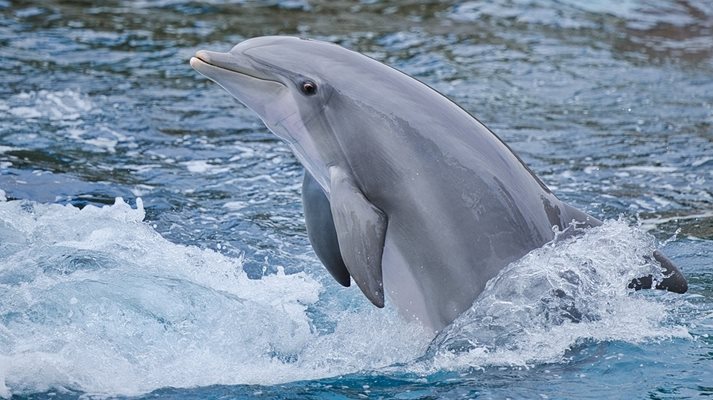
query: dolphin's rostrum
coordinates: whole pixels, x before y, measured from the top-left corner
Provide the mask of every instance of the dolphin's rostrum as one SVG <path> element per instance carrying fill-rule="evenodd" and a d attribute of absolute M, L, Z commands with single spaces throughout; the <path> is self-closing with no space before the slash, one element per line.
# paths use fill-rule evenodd
<path fill-rule="evenodd" d="M 320 260 L 339 283 L 348 287 L 351 277 L 370 301 L 381 308 L 387 296 L 405 316 L 419 320 L 434 331 L 441 329 L 470 307 L 487 282 L 505 266 L 555 238 L 553 227 L 563 230 L 600 225 L 600 221 L 560 201 L 502 140 L 467 112 L 427 85 L 371 58 L 331 43 L 276 36 L 245 40 L 227 53 L 199 51 L 190 63 L 197 71 L 214 81 L 255 112 L 272 132 L 287 142 L 306 170 L 302 192 L 309 238 Z M 652 254 L 668 276 L 656 287 L 684 293 L 688 285 L 679 270 L 659 252 Z M 651 279 L 643 278 L 629 284 L 632 288 L 652 287 Z"/>

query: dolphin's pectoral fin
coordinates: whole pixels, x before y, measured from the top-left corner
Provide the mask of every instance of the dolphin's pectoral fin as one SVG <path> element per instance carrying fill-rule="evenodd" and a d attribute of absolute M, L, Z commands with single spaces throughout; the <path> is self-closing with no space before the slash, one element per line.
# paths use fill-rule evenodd
<path fill-rule="evenodd" d="M 677 293 L 685 293 L 688 289 L 688 285 L 686 280 L 681 271 L 675 266 L 671 260 L 667 258 L 664 254 L 657 250 L 653 254 L 654 259 L 659 262 L 662 268 L 664 276 L 664 279 L 657 283 L 655 287 L 656 289 L 669 291 Z M 653 286 L 653 277 L 650 275 L 632 280 L 627 287 L 637 290 L 644 289 L 651 289 Z"/>
<path fill-rule="evenodd" d="M 384 293 L 382 275 L 382 258 L 387 222 L 385 214 L 370 202 L 359 189 L 351 177 L 338 167 L 330 167 L 330 203 L 339 244 L 340 251 L 347 269 L 361 290 L 372 303 L 380 308 L 384 306 Z"/>
<path fill-rule="evenodd" d="M 302 191 L 304 213 L 308 236 L 310 242 L 316 254 L 322 263 L 337 282 L 346 287 L 350 286 L 350 276 L 340 253 L 337 235 L 335 228 L 330 204 L 328 199 L 319 185 L 309 172 L 305 170 Z"/>

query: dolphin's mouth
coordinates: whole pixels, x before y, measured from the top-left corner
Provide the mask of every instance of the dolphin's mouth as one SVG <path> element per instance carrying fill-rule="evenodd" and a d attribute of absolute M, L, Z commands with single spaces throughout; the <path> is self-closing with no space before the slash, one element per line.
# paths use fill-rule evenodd
<path fill-rule="evenodd" d="M 233 72 L 242 75 L 259 80 L 283 84 L 282 82 L 261 72 L 250 66 L 244 61 L 236 57 L 230 53 L 213 52 L 204 50 L 200 50 L 190 60 L 190 65 L 199 72 L 210 77 L 210 69 L 216 69 Z"/>

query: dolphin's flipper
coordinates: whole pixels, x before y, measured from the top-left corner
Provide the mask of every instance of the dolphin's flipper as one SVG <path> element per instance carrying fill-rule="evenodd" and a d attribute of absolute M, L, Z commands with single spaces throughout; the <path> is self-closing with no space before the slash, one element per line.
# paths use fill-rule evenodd
<path fill-rule="evenodd" d="M 669 291 L 677 293 L 685 293 L 688 289 L 688 285 L 686 280 L 681 271 L 675 266 L 671 260 L 667 258 L 664 254 L 657 250 L 653 254 L 654 259 L 659 262 L 662 268 L 664 276 L 664 279 L 657 283 L 655 287 L 656 289 Z M 632 280 L 627 287 L 637 290 L 644 289 L 651 289 L 653 286 L 653 277 L 650 275 Z"/>
<path fill-rule="evenodd" d="M 685 293 L 688 289 L 687 281 L 681 271 L 661 252 L 656 249 L 653 253 L 653 257 L 661 266 L 664 277 L 664 279 L 653 286 L 653 277 L 650 275 L 634 279 L 629 283 L 628 288 L 637 290 L 654 288 L 656 289 L 669 291 L 677 293 Z M 600 226 L 602 222 L 575 208 L 565 204 L 565 215 L 570 219 L 570 223 L 573 219 L 577 223 L 581 223 L 585 228 Z"/>
<path fill-rule="evenodd" d="M 384 306 L 384 295 L 382 275 L 382 257 L 385 240 L 387 221 L 385 214 L 371 203 L 363 194 L 350 176 L 337 166 L 329 168 L 330 180 L 330 202 L 341 254 L 348 270 L 361 290 L 372 303 L 380 308 Z"/>
<path fill-rule="evenodd" d="M 304 213 L 309 240 L 316 254 L 322 263 L 337 282 L 346 287 L 350 286 L 350 276 L 341 255 L 329 201 L 319 185 L 309 172 L 305 170 L 302 188 L 302 194 Z"/>

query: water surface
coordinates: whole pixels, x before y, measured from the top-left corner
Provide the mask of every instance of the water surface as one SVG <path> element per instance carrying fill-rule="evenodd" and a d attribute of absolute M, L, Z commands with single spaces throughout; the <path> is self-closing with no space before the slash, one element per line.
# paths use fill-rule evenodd
<path fill-rule="evenodd" d="M 678 398 L 713 395 L 713 52 L 713 8 L 705 1 L 519 1 L 480 2 L 408 1 L 161 1 L 56 2 L 0 1 L 0 367 L 0 395 L 77 397 L 83 394 L 106 396 L 301 398 L 603 398 L 622 397 Z M 462 105 L 502 137 L 563 200 L 609 222 L 577 241 L 543 248 L 510 267 L 456 324 L 435 342 L 417 326 L 401 320 L 393 309 L 375 310 L 355 288 L 341 289 L 320 266 L 307 241 L 300 203 L 301 168 L 286 146 L 264 128 L 257 117 L 189 67 L 187 61 L 198 49 L 225 51 L 244 38 L 269 34 L 288 34 L 333 41 L 376 58 L 422 80 Z M 630 293 L 617 282 L 647 268 L 639 254 L 662 246 L 689 278 L 690 292 L 682 296 L 660 293 Z M 570 300 L 586 313 L 580 324 L 564 318 L 548 293 L 563 269 L 589 283 Z M 500 298 L 514 299 L 511 308 L 496 308 Z"/>

